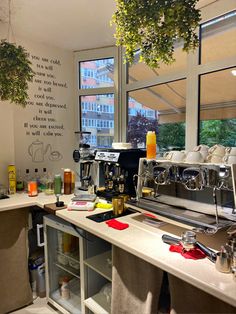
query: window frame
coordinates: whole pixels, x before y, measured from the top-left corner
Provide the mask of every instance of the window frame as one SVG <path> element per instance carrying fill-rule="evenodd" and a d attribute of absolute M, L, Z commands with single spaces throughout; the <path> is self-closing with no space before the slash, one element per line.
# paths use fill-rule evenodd
<path fill-rule="evenodd" d="M 75 75 L 77 84 L 76 93 L 77 102 L 76 109 L 76 122 L 79 130 L 81 130 L 81 112 L 79 112 L 80 107 L 79 103 L 82 96 L 109 94 L 114 94 L 114 142 L 121 141 L 126 142 L 127 138 L 128 110 L 128 93 L 135 90 L 182 79 L 186 79 L 186 118 L 185 123 L 186 127 L 185 134 L 185 146 L 186 150 L 190 150 L 194 147 L 199 144 L 200 104 L 200 76 L 208 73 L 222 70 L 236 66 L 236 56 L 210 62 L 203 64 L 199 64 L 200 47 L 187 55 L 187 66 L 185 70 L 173 73 L 161 75 L 150 80 L 128 83 L 128 65 L 123 63 L 124 53 L 124 48 L 110 47 L 100 48 L 75 52 Z M 114 87 L 110 87 L 85 89 L 79 89 L 79 62 L 108 58 L 114 57 Z M 221 0 L 205 5 L 201 10 L 201 24 L 205 23 L 230 12 L 235 11 L 235 0 Z M 196 31 L 200 36 L 200 26 Z"/>
<path fill-rule="evenodd" d="M 81 107 L 81 99 L 83 96 L 100 95 L 110 94 L 114 94 L 114 142 L 118 141 L 118 133 L 119 135 L 118 129 L 119 113 L 120 111 L 118 107 L 119 102 L 118 73 L 118 57 L 119 53 L 116 47 L 106 47 L 102 48 L 88 50 L 78 51 L 74 53 L 75 70 L 76 86 L 76 98 L 77 100 L 76 105 L 76 125 L 81 132 L 82 127 L 81 118 L 82 120 Z M 80 88 L 80 62 L 92 61 L 102 59 L 106 59 L 108 58 L 114 58 L 114 86 L 110 87 L 102 87 L 86 89 L 87 88 Z"/>
<path fill-rule="evenodd" d="M 186 70 L 159 76 L 150 80 L 128 83 L 128 65 L 123 63 L 122 68 L 122 126 L 122 140 L 126 142 L 126 132 L 128 121 L 128 93 L 137 89 L 146 88 L 156 85 L 163 84 L 182 79 L 186 79 L 186 117 L 185 124 L 186 122 L 185 139 L 185 149 L 190 150 L 199 144 L 200 106 L 200 86 L 199 81 L 201 75 L 217 71 L 236 66 L 236 56 L 214 61 L 204 64 L 199 64 L 200 45 L 195 51 L 188 54 L 187 57 L 187 66 Z M 220 1 L 207 5 L 201 9 L 201 17 L 202 15 L 201 25 L 223 15 L 231 12 L 235 10 L 235 2 L 231 0 L 226 0 L 224 1 Z M 200 34 L 200 26 L 196 31 L 196 33 Z"/>

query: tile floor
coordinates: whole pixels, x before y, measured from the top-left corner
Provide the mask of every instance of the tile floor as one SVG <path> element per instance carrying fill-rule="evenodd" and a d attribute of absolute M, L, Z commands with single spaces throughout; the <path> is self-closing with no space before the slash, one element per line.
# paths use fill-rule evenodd
<path fill-rule="evenodd" d="M 54 308 L 47 304 L 46 299 L 47 298 L 39 298 L 38 296 L 38 298 L 34 300 L 33 304 L 30 305 L 19 310 L 10 313 L 19 314 L 56 314 L 60 313 L 60 312 L 54 309 Z"/>

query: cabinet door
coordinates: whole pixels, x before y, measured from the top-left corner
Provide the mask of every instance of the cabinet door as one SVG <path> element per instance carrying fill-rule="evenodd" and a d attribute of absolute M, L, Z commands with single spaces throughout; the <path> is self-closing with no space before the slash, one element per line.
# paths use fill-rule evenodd
<path fill-rule="evenodd" d="M 46 288 L 48 301 L 64 313 L 68 313 L 79 314 L 83 312 L 81 308 L 81 266 L 82 242 L 80 236 L 78 236 L 74 229 L 69 226 L 62 220 L 59 224 L 45 219 L 44 229 L 45 237 L 45 249 L 46 271 Z"/>

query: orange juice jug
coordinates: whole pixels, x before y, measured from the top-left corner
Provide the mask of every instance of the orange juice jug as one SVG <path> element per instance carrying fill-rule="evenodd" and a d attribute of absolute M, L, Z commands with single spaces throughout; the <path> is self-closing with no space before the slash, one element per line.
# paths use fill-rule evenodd
<path fill-rule="evenodd" d="M 154 131 L 148 131 L 146 137 L 146 155 L 147 159 L 156 159 L 156 135 Z"/>

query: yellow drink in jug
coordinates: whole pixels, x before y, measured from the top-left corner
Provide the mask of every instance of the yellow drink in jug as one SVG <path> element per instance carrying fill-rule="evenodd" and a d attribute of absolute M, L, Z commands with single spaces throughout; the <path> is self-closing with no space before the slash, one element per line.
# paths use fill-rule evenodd
<path fill-rule="evenodd" d="M 156 159 L 156 135 L 154 131 L 148 131 L 146 137 L 146 155 L 147 159 Z"/>

